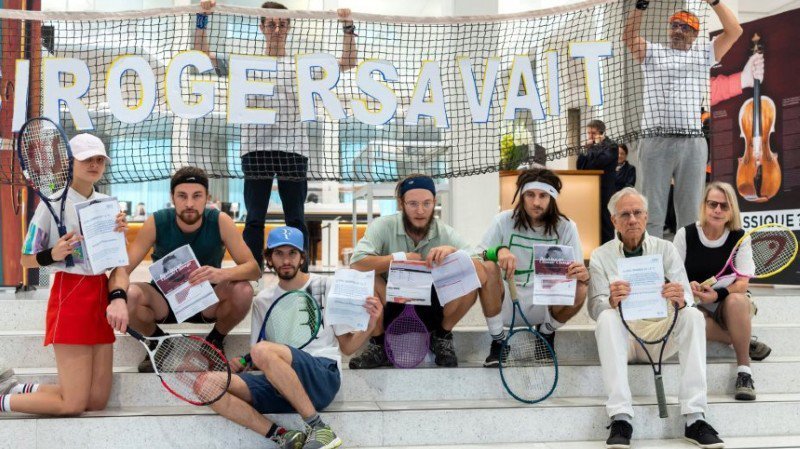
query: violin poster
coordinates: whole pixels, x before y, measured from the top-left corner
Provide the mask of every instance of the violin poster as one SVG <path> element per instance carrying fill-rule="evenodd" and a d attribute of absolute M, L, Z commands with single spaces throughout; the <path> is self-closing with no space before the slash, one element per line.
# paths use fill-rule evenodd
<path fill-rule="evenodd" d="M 719 64 L 711 70 L 711 83 L 710 158 L 712 179 L 730 183 L 736 188 L 745 229 L 750 229 L 765 223 L 778 223 L 789 227 L 800 235 L 800 81 L 800 44 L 800 8 L 769 17 L 742 24 L 744 33 Z M 781 273 L 764 281 L 770 284 L 800 284 L 800 272 L 796 263 Z"/>

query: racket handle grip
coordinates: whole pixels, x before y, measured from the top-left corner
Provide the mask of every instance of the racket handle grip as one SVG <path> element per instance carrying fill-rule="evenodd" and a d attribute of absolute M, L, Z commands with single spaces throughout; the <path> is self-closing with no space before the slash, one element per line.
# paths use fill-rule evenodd
<path fill-rule="evenodd" d="M 655 382 L 656 392 L 660 418 L 666 418 L 669 416 L 668 413 L 663 383 L 663 378 L 660 374 L 655 376 Z"/>
<path fill-rule="evenodd" d="M 713 277 L 713 276 L 708 279 L 704 281 L 701 285 L 702 286 L 711 286 L 717 283 L 717 281 L 716 277 Z"/>
<path fill-rule="evenodd" d="M 72 255 L 73 254 L 68 254 L 64 260 L 64 261 L 67 267 L 74 267 L 74 261 Z M 58 227 L 59 236 L 62 237 L 66 234 L 66 227 L 62 225 Z"/>
<path fill-rule="evenodd" d="M 145 341 L 145 337 L 140 333 L 131 327 L 129 325 L 126 330 L 127 333 L 131 336 L 135 338 L 140 341 Z"/>

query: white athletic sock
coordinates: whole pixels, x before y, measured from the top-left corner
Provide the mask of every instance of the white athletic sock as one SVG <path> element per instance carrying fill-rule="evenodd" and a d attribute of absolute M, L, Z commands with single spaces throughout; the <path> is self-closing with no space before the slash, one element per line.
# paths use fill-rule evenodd
<path fill-rule="evenodd" d="M 629 415 L 624 413 L 620 413 L 612 416 L 612 420 L 617 421 L 624 421 L 630 423 L 628 424 L 632 423 L 632 417 Z"/>
<path fill-rule="evenodd" d="M 698 412 L 696 413 L 690 413 L 685 415 L 686 423 L 686 427 L 690 426 L 696 422 L 696 421 L 704 419 L 703 413 Z"/>
<path fill-rule="evenodd" d="M 740 365 L 737 368 L 737 373 L 745 373 L 752 376 L 752 371 L 750 366 Z"/>
<path fill-rule="evenodd" d="M 21 383 L 16 385 L 9 390 L 9 394 L 33 393 L 37 391 L 39 387 L 39 383 Z"/>
<path fill-rule="evenodd" d="M 11 397 L 10 393 L 5 395 L 0 395 L 0 413 L 5 412 L 11 412 L 11 408 L 10 401 Z"/>
<path fill-rule="evenodd" d="M 491 335 L 493 340 L 503 340 L 505 337 L 505 333 L 502 319 L 501 314 L 497 314 L 496 316 L 492 317 L 485 317 L 490 335 Z"/>

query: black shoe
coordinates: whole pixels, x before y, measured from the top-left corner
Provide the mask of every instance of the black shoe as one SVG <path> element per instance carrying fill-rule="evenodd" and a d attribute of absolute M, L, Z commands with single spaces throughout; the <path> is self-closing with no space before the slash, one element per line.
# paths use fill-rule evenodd
<path fill-rule="evenodd" d="M 704 449 L 711 449 L 724 448 L 724 442 L 719 438 L 717 433 L 712 426 L 703 420 L 698 420 L 690 426 L 685 427 L 685 439 Z"/>
<path fill-rule="evenodd" d="M 537 359 L 552 359 L 551 353 L 544 345 L 540 345 L 541 340 L 537 340 L 537 345 L 541 347 L 536 348 Z M 552 350 L 552 355 L 555 355 L 555 331 L 548 334 L 540 332 L 539 333 L 548 344 L 550 346 L 550 350 Z"/>
<path fill-rule="evenodd" d="M 144 359 L 138 364 L 137 369 L 139 373 L 154 373 L 154 369 L 150 359 L 149 355 L 145 355 Z"/>
<path fill-rule="evenodd" d="M 756 361 L 762 361 L 771 354 L 771 348 L 763 342 L 758 341 L 757 337 L 752 337 L 749 346 L 749 356 L 751 360 Z"/>
<path fill-rule="evenodd" d="M 623 420 L 614 420 L 610 425 L 606 427 L 611 429 L 608 439 L 606 441 L 606 447 L 610 449 L 626 449 L 630 448 L 630 442 L 633 430 L 631 424 Z"/>
<path fill-rule="evenodd" d="M 495 368 L 499 366 L 500 362 L 501 353 L 502 351 L 504 358 L 508 353 L 508 349 L 503 351 L 503 342 L 499 340 L 492 340 L 490 347 L 490 352 L 483 364 L 484 367 L 491 368 Z"/>
<path fill-rule="evenodd" d="M 738 372 L 735 387 L 735 399 L 738 400 L 752 401 L 756 399 L 756 395 L 753 380 L 751 375 L 743 372 Z"/>
<path fill-rule="evenodd" d="M 383 344 L 377 344 L 372 338 L 368 344 L 368 345 L 361 354 L 350 359 L 349 364 L 349 369 L 371 369 L 380 367 L 393 366 L 386 354 L 385 349 Z"/>
<path fill-rule="evenodd" d="M 452 332 L 449 332 L 443 336 L 438 336 L 438 332 L 433 332 L 431 335 L 431 349 L 435 356 L 435 362 L 438 366 L 449 367 L 458 367 L 458 362 L 454 347 Z"/>

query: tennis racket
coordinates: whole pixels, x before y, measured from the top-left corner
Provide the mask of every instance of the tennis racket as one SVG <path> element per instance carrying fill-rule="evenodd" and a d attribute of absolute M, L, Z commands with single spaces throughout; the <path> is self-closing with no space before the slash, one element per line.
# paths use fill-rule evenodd
<path fill-rule="evenodd" d="M 44 203 L 55 220 L 60 238 L 66 234 L 66 228 L 64 224 L 64 214 L 66 201 L 73 174 L 73 157 L 66 134 L 60 126 L 46 117 L 36 117 L 24 122 L 17 137 L 17 153 L 22 171 L 29 185 Z M 68 255 L 65 259 L 66 266 L 70 267 L 74 266 L 72 255 Z M 58 215 L 54 206 L 59 209 Z"/>
<path fill-rule="evenodd" d="M 155 373 L 160 379 L 165 389 L 178 398 L 193 405 L 204 406 L 214 403 L 224 395 L 231 383 L 231 371 L 227 360 L 222 352 L 212 344 L 200 337 L 175 334 L 158 337 L 145 337 L 128 326 L 127 333 L 138 340 L 146 348 Z M 156 346 L 151 349 L 152 342 Z"/>
<path fill-rule="evenodd" d="M 749 231 L 739 239 L 732 251 L 725 265 L 716 276 L 710 278 L 703 282 L 702 286 L 711 286 L 717 283 L 718 279 L 724 276 L 733 274 L 739 277 L 743 277 L 760 279 L 769 277 L 779 273 L 789 266 L 794 260 L 798 252 L 798 241 L 793 231 L 787 227 L 782 225 L 772 223 L 759 226 Z"/>
<path fill-rule="evenodd" d="M 503 342 L 499 366 L 501 380 L 506 390 L 512 397 L 521 402 L 531 404 L 545 400 L 552 394 L 556 387 L 558 380 L 558 365 L 556 356 L 553 349 L 540 333 L 533 328 L 527 320 L 520 306 L 515 282 L 510 280 L 508 286 L 513 305 L 512 320 L 509 334 Z M 522 319 L 522 327 L 515 328 L 517 315 Z"/>
<path fill-rule="evenodd" d="M 283 294 L 272 304 L 268 310 L 260 331 L 259 341 L 265 340 L 301 349 L 305 347 L 315 339 L 321 327 L 321 312 L 319 304 L 308 292 L 301 290 L 292 290 Z"/>
<path fill-rule="evenodd" d="M 673 307 L 668 307 L 667 317 L 659 320 L 636 320 L 630 323 L 625 320 L 624 313 L 624 301 L 619 304 L 618 309 L 623 324 L 627 330 L 634 338 L 644 351 L 653 369 L 656 393 L 658 403 L 659 415 L 662 418 L 668 418 L 668 413 L 662 375 L 662 364 L 664 351 L 673 329 L 676 323 L 678 312 L 678 308 L 677 304 L 672 303 Z M 653 345 L 661 343 L 657 365 L 646 345 Z"/>
<path fill-rule="evenodd" d="M 282 344 L 299 349 L 304 348 L 316 338 L 322 323 L 320 304 L 307 291 L 299 290 L 291 290 L 281 295 L 269 308 L 260 330 L 258 341 L 266 340 L 272 342 Z M 252 362 L 252 356 L 248 353 L 238 359 L 242 366 L 249 366 Z"/>
<path fill-rule="evenodd" d="M 386 328 L 384 344 L 387 356 L 394 366 L 401 368 L 413 368 L 419 365 L 425 358 L 429 351 L 430 337 L 428 329 L 416 313 L 414 305 L 406 304 L 401 314 Z"/>

